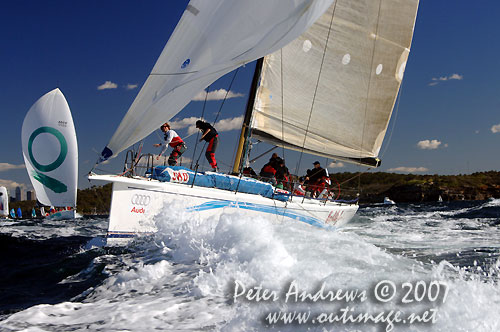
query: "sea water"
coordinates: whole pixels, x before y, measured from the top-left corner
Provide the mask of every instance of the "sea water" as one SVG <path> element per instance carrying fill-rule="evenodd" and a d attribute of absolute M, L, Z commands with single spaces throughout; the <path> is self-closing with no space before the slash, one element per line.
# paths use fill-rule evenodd
<path fill-rule="evenodd" d="M 7 331 L 162 331 L 478 331 L 500 331 L 500 291 L 500 199 L 481 202 L 465 202 L 362 207 L 349 225 L 341 230 L 327 231 L 298 222 L 272 222 L 264 217 L 251 219 L 237 212 L 224 212 L 221 217 L 204 220 L 174 207 L 167 207 L 153 219 L 160 231 L 154 236 L 138 239 L 126 247 L 108 248 L 103 246 L 107 219 L 85 219 L 45 222 L 34 221 L 2 222 L 0 229 L 0 331 Z"/>

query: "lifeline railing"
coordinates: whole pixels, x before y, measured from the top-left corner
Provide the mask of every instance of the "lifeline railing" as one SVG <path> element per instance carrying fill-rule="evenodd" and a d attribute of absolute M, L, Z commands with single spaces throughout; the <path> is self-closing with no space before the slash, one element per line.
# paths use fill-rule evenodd
<path fill-rule="evenodd" d="M 165 157 L 155 165 L 155 155 L 149 153 L 147 154 L 141 154 L 130 149 L 126 154 L 122 176 L 132 177 L 137 176 L 149 178 L 153 174 L 155 166 L 162 166 L 167 166 L 167 157 Z M 339 200 L 340 194 L 340 184 L 336 181 L 337 188 L 327 186 L 328 189 L 326 197 L 311 197 L 312 195 L 311 191 L 308 191 L 303 195 L 294 194 L 296 184 L 301 183 L 298 181 L 287 181 L 283 186 L 283 188 L 279 188 L 273 185 L 274 189 L 273 200 L 275 194 L 279 192 L 280 189 L 289 192 L 289 201 L 292 201 L 293 197 L 302 198 L 302 203 L 306 199 L 324 201 L 325 206 L 329 202 L 356 204 L 359 198 L 359 197 L 353 200 Z M 245 176 L 247 177 L 256 179 L 265 182 L 272 182 L 273 179 L 259 176 Z M 244 174 L 238 174 L 239 179 L 234 193 L 237 195 L 241 180 Z M 195 173 L 192 186 L 194 185 L 194 181 L 199 172 L 197 166 L 194 171 Z M 338 188 L 338 192 L 335 198 L 330 195 Z M 314 188 L 314 186 L 304 186 L 308 189 Z"/>

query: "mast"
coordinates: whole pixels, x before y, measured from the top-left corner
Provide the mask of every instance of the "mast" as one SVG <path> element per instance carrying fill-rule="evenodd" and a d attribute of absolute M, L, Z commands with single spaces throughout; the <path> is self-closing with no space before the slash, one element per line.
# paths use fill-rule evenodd
<path fill-rule="evenodd" d="M 239 141 L 235 159 L 233 167 L 233 173 L 240 173 L 242 166 L 244 158 L 242 158 L 246 149 L 247 144 L 246 144 L 250 134 L 250 123 L 252 116 L 254 104 L 260 78 L 264 58 L 259 58 L 256 62 L 255 70 L 250 90 L 250 94 L 247 103 L 245 114 Z"/>

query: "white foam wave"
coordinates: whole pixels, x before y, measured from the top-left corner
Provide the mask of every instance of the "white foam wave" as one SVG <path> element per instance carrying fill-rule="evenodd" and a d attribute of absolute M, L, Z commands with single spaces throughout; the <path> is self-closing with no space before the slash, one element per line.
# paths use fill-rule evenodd
<path fill-rule="evenodd" d="M 256 286 L 275 291 L 282 297 L 293 280 L 303 290 L 312 292 L 325 282 L 326 289 L 364 290 L 371 294 L 375 284 L 382 280 L 392 280 L 397 286 L 406 281 L 437 280 L 449 284 L 449 296 L 445 303 L 440 305 L 436 324 L 398 325 L 396 331 L 498 331 L 497 314 L 500 308 L 500 291 L 494 269 L 490 271 L 465 271 L 448 264 L 427 264 L 395 254 L 370 243 L 374 237 L 391 242 L 386 231 L 377 234 L 376 227 L 367 227 L 368 235 L 358 235 L 353 230 L 332 232 L 314 228 L 302 223 L 274 223 L 264 218 L 249 218 L 237 213 L 223 213 L 221 217 L 202 220 L 195 214 L 187 214 L 182 208 L 170 206 L 154 219 L 160 231 L 152 238 L 136 242 L 131 253 L 115 257 L 121 262 L 109 269 L 109 276 L 101 286 L 88 291 L 89 295 L 81 302 L 67 302 L 54 305 L 39 305 L 12 315 L 0 323 L 1 328 L 12 330 L 34 328 L 45 330 L 101 330 L 105 331 L 186 330 L 268 331 L 262 319 L 267 313 L 279 310 L 305 310 L 330 312 L 333 308 L 347 303 L 310 302 L 295 304 L 267 301 L 234 300 L 234 287 L 237 281 L 248 289 Z M 420 311 L 431 305 L 425 302 L 410 307 L 395 301 L 384 305 L 370 298 L 366 301 L 353 303 L 359 311 L 374 312 L 390 308 L 406 311 Z M 380 331 L 386 328 L 385 324 L 335 325 L 307 325 L 312 330 L 351 331 L 355 328 L 365 331 Z M 280 325 L 275 328 L 284 331 L 296 331 L 298 325 Z M 390 222 L 386 216 L 372 223 L 380 226 Z M 426 238 L 419 235 L 412 241 L 425 242 Z M 411 233 L 408 222 L 402 223 L 401 234 L 404 226 Z"/>
<path fill-rule="evenodd" d="M 491 198 L 483 205 L 486 207 L 499 207 L 500 205 L 500 198 L 498 199 Z"/>

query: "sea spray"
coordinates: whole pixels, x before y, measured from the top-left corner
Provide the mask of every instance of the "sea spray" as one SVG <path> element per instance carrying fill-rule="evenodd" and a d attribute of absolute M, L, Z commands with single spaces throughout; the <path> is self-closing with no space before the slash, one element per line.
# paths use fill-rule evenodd
<path fill-rule="evenodd" d="M 381 209 L 361 210 L 350 228 L 334 232 L 319 230 L 304 224 L 290 222 L 276 223 L 263 218 L 248 218 L 237 212 L 224 214 L 219 218 L 200 219 L 196 214 L 185 213 L 181 206 L 167 206 L 154 220 L 159 229 L 158 233 L 150 237 L 139 239 L 124 249 L 103 251 L 86 270 L 94 273 L 103 265 L 104 281 L 84 292 L 72 302 L 63 302 L 53 305 L 38 305 L 5 317 L 0 323 L 0 329 L 10 331 L 23 329 L 60 330 L 179 330 L 266 331 L 274 325 L 264 319 L 270 314 L 280 312 L 288 317 L 294 312 L 311 314 L 301 317 L 301 328 L 317 331 L 329 330 L 342 331 L 383 331 L 391 327 L 381 319 L 392 311 L 391 320 L 400 311 L 399 318 L 415 317 L 413 324 L 393 321 L 393 331 L 494 331 L 500 329 L 497 321 L 500 299 L 498 280 L 498 229 L 490 225 L 489 217 L 476 219 L 483 210 L 493 214 L 499 208 L 485 204 L 448 206 L 410 205 L 395 208 L 391 213 Z M 311 300 L 286 303 L 283 298 L 293 281 L 301 292 L 314 295 L 324 283 L 325 290 L 366 291 L 366 301 L 351 302 Z M 262 287 L 281 295 L 277 301 L 259 301 L 234 299 L 231 287 L 236 279 L 248 287 Z M 381 317 L 379 322 L 331 323 L 318 318 L 333 317 L 347 306 L 350 317 Z M 425 287 L 425 295 L 439 283 L 443 283 L 441 291 L 448 287 L 446 302 L 419 300 Z M 276 324 L 280 331 L 295 331 L 298 324 Z M 413 303 L 403 303 L 402 298 L 407 292 Z M 36 233 L 45 236 L 43 227 L 36 225 Z M 53 227 L 45 230 L 55 234 Z"/>

